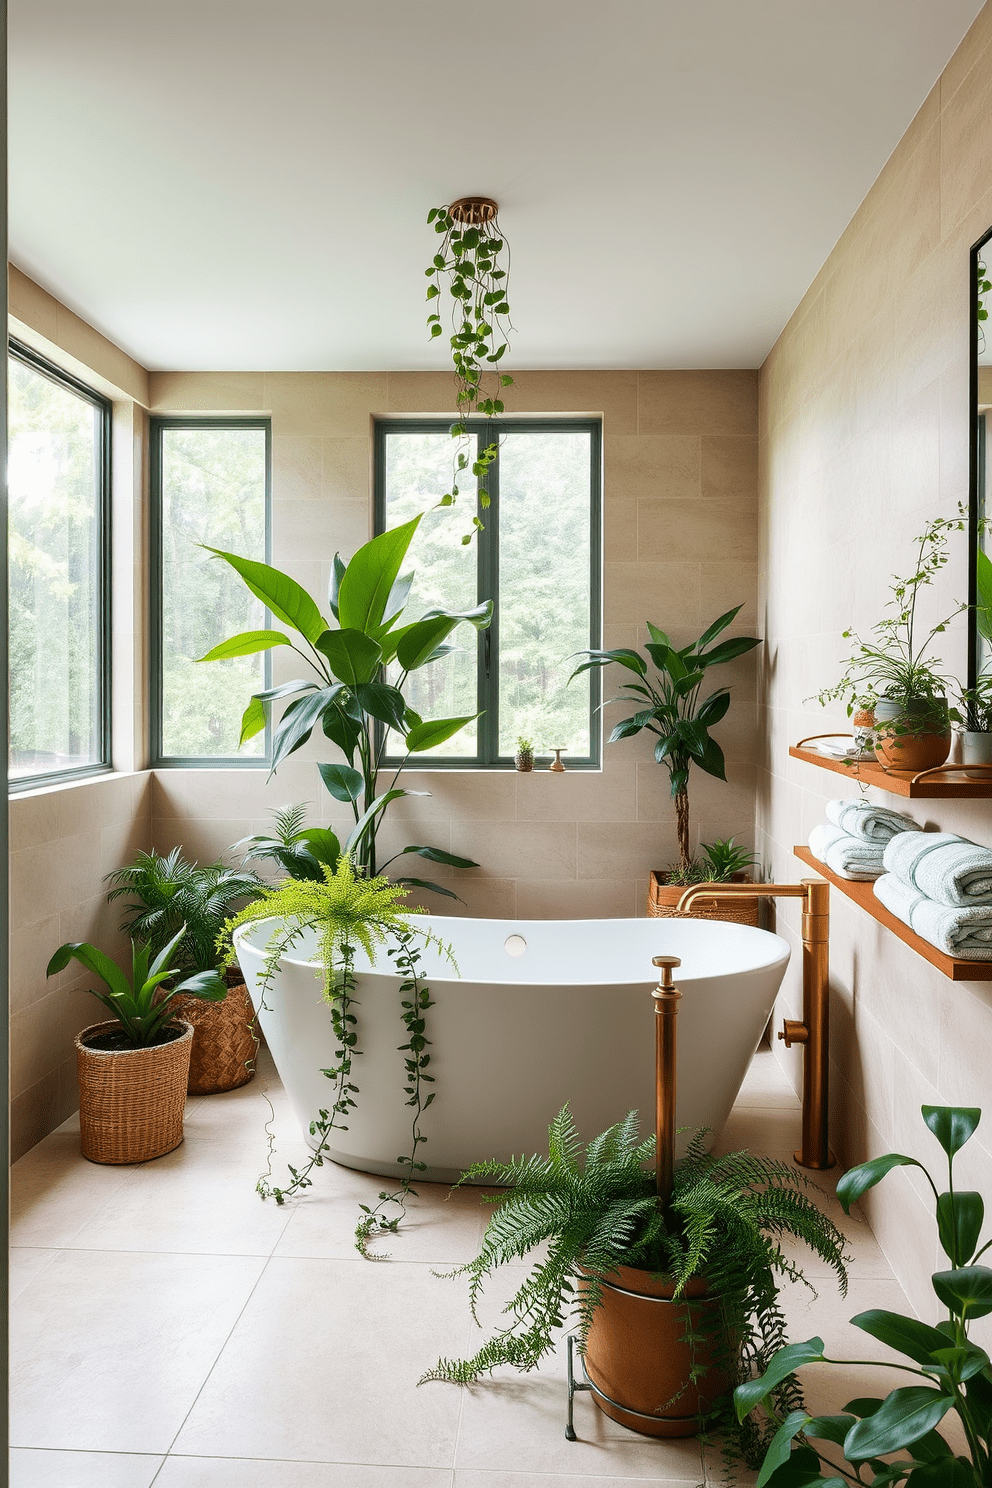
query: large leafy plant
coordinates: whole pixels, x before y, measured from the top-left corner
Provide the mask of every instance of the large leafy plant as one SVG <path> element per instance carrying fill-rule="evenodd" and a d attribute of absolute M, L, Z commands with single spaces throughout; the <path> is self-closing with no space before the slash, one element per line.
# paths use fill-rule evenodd
<path fill-rule="evenodd" d="M 845 1210 L 895 1167 L 912 1166 L 923 1172 L 933 1194 L 939 1240 L 951 1266 L 932 1275 L 932 1287 L 947 1316 L 935 1326 L 882 1309 L 869 1309 L 851 1319 L 852 1324 L 911 1362 L 896 1364 L 827 1358 L 820 1337 L 781 1349 L 762 1376 L 739 1386 L 735 1406 L 743 1417 L 761 1403 L 778 1426 L 758 1478 L 758 1488 L 842 1487 L 850 1482 L 876 1486 L 908 1483 L 911 1488 L 986 1488 L 992 1481 L 992 1363 L 987 1352 L 969 1339 L 971 1323 L 992 1313 L 992 1268 L 978 1263 L 992 1241 L 981 1242 L 985 1205 L 979 1192 L 954 1189 L 953 1160 L 980 1124 L 980 1109 L 922 1106 L 923 1119 L 947 1156 L 947 1188 L 940 1192 L 929 1171 L 914 1158 L 891 1152 L 845 1173 L 836 1190 Z M 773 1404 L 773 1394 L 798 1368 L 811 1363 L 863 1364 L 866 1369 L 896 1367 L 917 1380 L 882 1397 L 867 1396 L 850 1401 L 839 1415 L 814 1416 L 798 1408 L 783 1413 Z M 968 1447 L 958 1455 L 936 1427 L 955 1414 Z"/>
<path fill-rule="evenodd" d="M 163 985 L 178 975 L 176 953 L 185 932 L 181 928 L 152 961 L 150 946 L 136 940 L 132 947 L 132 975 L 130 983 L 124 973 L 108 956 L 89 943 L 65 943 L 53 954 L 47 969 L 48 977 L 60 972 L 74 959 L 103 982 L 106 992 L 91 989 L 92 993 L 120 1023 L 124 1042 L 131 1047 L 143 1047 L 161 1042 L 166 1026 L 174 1016 L 172 1002 L 178 996 L 191 996 L 206 1002 L 220 1002 L 227 996 L 227 985 L 215 969 L 200 971 L 167 988 Z"/>
<path fill-rule="evenodd" d="M 691 863 L 688 783 L 692 765 L 719 779 L 726 780 L 723 751 L 708 731 L 723 719 L 730 705 L 730 690 L 724 685 L 699 700 L 708 669 L 730 661 L 760 645 L 759 638 L 739 637 L 712 644 L 732 622 L 743 606 L 738 606 L 719 617 L 697 640 L 678 650 L 666 634 L 648 621 L 650 640 L 644 647 L 658 672 L 651 678 L 644 657 L 634 649 L 592 650 L 581 653 L 589 657 L 571 676 L 617 663 L 636 675 L 637 681 L 626 683 L 617 698 L 609 699 L 634 705 L 636 712 L 613 727 L 609 742 L 615 742 L 646 730 L 656 735 L 655 757 L 669 772 L 672 796 L 675 802 L 681 868 L 687 869 Z"/>
<path fill-rule="evenodd" d="M 213 969 L 218 965 L 217 937 L 240 900 L 257 896 L 263 881 L 251 870 L 236 870 L 217 863 L 203 867 L 187 860 L 178 846 L 165 856 L 152 852 L 138 851 L 132 863 L 109 874 L 108 902 L 128 898 L 121 928 L 133 940 L 146 941 L 154 954 L 171 942 L 175 947 L 173 957 L 182 976 Z"/>
<path fill-rule="evenodd" d="M 786 1234 L 800 1239 L 833 1269 L 845 1290 L 844 1237 L 806 1194 L 807 1180 L 791 1165 L 743 1152 L 714 1156 L 705 1149 L 706 1132 L 695 1133 L 676 1169 L 672 1197 L 665 1205 L 657 1197 L 653 1168 L 655 1136 L 639 1141 L 637 1115 L 633 1113 L 582 1148 L 567 1105 L 550 1126 L 548 1155 L 477 1163 L 460 1181 L 484 1180 L 507 1189 L 489 1200 L 496 1206 L 477 1258 L 448 1274 L 469 1277 L 472 1314 L 488 1279 L 498 1267 L 517 1264 L 538 1247 L 547 1247 L 503 1310 L 509 1321 L 470 1360 L 441 1360 L 423 1378 L 470 1383 L 502 1364 L 532 1370 L 554 1347 L 561 1326 L 576 1326 L 583 1345 L 602 1293 L 598 1280 L 623 1265 L 669 1275 L 679 1298 L 689 1280 L 703 1274 L 720 1305 L 719 1336 L 711 1342 L 718 1372 L 737 1381 L 769 1360 L 784 1339 L 784 1321 L 777 1302 L 775 1273 L 801 1280 L 801 1270 L 782 1251 L 778 1238 Z M 753 1457 L 760 1428 L 749 1422 L 738 1427 L 738 1452 Z M 790 1384 L 780 1400 L 787 1411 L 801 1398 Z M 721 1410 L 723 1424 L 729 1426 L 733 1411 Z"/>
<path fill-rule="evenodd" d="M 395 785 L 408 760 L 445 742 L 478 715 L 425 720 L 407 705 L 402 689 L 408 675 L 456 650 L 449 637 L 463 622 L 484 630 L 492 618 L 492 601 L 464 611 L 436 609 L 414 619 L 405 612 L 414 574 L 400 572 L 420 520 L 420 516 L 380 535 L 359 549 L 348 564 L 335 554 L 328 597 L 329 623 L 312 597 L 289 576 L 265 564 L 216 549 L 209 550 L 231 566 L 286 630 L 268 629 L 239 634 L 217 645 L 200 660 L 209 662 L 288 646 L 304 659 L 312 674 L 253 694 L 242 720 L 241 743 L 263 730 L 274 702 L 291 698 L 273 734 L 271 771 L 307 742 L 317 727 L 340 751 L 344 760 L 317 764 L 322 782 L 333 798 L 352 809 L 355 824 L 342 848 L 361 872 L 374 877 L 379 870 L 375 839 L 384 814 L 391 802 L 413 793 Z M 406 757 L 394 771 L 388 788 L 380 791 L 378 783 L 390 730 L 402 742 Z M 410 844 L 402 852 L 457 867 L 477 866 L 473 861 L 430 846 Z M 342 847 L 333 833 L 322 838 L 322 862 L 333 866 Z M 421 878 L 401 877 L 397 881 L 456 898 L 449 889 Z M 385 679 L 385 668 L 394 663 L 400 672 L 395 686 Z"/>

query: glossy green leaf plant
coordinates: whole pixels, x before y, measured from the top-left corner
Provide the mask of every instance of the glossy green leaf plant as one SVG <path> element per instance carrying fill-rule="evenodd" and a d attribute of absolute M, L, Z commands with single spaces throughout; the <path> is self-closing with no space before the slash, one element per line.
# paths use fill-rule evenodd
<path fill-rule="evenodd" d="M 721 780 L 726 780 L 724 753 L 708 731 L 725 717 L 731 702 L 729 688 L 723 685 L 699 700 L 708 669 L 731 661 L 761 644 L 759 638 L 737 637 L 713 644 L 718 636 L 731 624 L 743 606 L 738 606 L 717 618 L 698 639 L 678 650 L 667 634 L 649 622 L 647 628 L 651 639 L 644 648 L 658 672 L 649 678 L 647 662 L 638 651 L 625 647 L 612 650 L 591 650 L 579 653 L 589 658 L 573 671 L 572 678 L 591 669 L 617 664 L 634 673 L 636 681 L 626 683 L 618 696 L 607 701 L 632 704 L 636 711 L 613 728 L 608 742 L 613 743 L 646 730 L 656 735 L 655 758 L 668 769 L 676 814 L 681 869 L 686 870 L 691 866 L 688 783 L 692 765 Z"/>
<path fill-rule="evenodd" d="M 947 1188 L 940 1192 L 929 1171 L 913 1157 L 891 1152 L 854 1168 L 843 1176 L 836 1190 L 845 1210 L 897 1166 L 920 1169 L 933 1195 L 939 1242 L 951 1266 L 932 1275 L 933 1290 L 947 1316 L 935 1326 L 882 1309 L 870 1309 L 852 1318 L 850 1323 L 908 1360 L 909 1364 L 829 1358 L 819 1337 L 780 1349 L 761 1377 L 740 1385 L 734 1395 L 740 1419 L 762 1405 L 778 1426 L 757 1480 L 758 1488 L 843 1488 L 847 1483 L 881 1485 L 909 1484 L 909 1488 L 985 1488 L 992 1483 L 992 1360 L 968 1335 L 973 1322 L 992 1313 L 992 1268 L 978 1263 L 992 1242 L 981 1240 L 985 1211 L 981 1193 L 954 1188 L 953 1158 L 975 1132 L 982 1114 L 978 1108 L 922 1106 L 923 1119 L 947 1156 Z M 881 1398 L 868 1395 L 851 1400 L 839 1415 L 813 1416 L 801 1409 L 779 1414 L 772 1403 L 773 1392 L 805 1364 L 898 1368 L 915 1379 Z M 937 1427 L 955 1415 L 968 1450 L 957 1453 Z"/>
<path fill-rule="evenodd" d="M 347 853 L 359 872 L 373 877 L 388 865 L 377 863 L 376 835 L 390 803 L 412 793 L 395 783 L 409 760 L 445 742 L 478 715 L 426 720 L 408 706 L 402 690 L 408 676 L 458 648 L 449 639 L 459 624 L 484 629 L 492 622 L 492 601 L 461 611 L 435 609 L 416 617 L 406 611 L 414 574 L 400 572 L 420 520 L 420 516 L 365 543 L 347 564 L 335 554 L 328 597 L 329 624 L 311 595 L 289 576 L 265 564 L 211 548 L 216 558 L 228 563 L 285 630 L 269 629 L 238 634 L 214 647 L 201 661 L 210 662 L 288 646 L 306 662 L 310 674 L 253 694 L 242 719 L 241 744 L 265 728 L 274 702 L 290 699 L 273 733 L 271 770 L 307 743 L 316 728 L 339 750 L 343 759 L 317 764 L 322 782 L 333 798 L 351 808 L 355 824 L 343 845 L 330 831 L 321 831 L 319 862 L 333 869 L 341 852 Z M 458 868 L 478 866 L 473 861 L 430 846 L 410 845 L 401 852 Z M 389 733 L 406 748 L 386 789 L 379 788 Z M 451 890 L 428 880 L 403 876 L 396 881 L 454 898 Z M 395 685 L 385 680 L 387 667 L 395 661 L 400 671 Z"/>

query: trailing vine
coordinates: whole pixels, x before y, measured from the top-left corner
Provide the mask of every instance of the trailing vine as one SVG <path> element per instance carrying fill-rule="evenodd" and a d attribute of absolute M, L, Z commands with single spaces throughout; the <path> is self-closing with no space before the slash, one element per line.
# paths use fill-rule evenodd
<path fill-rule="evenodd" d="M 441 496 L 439 506 L 453 506 L 459 494 L 458 478 L 467 468 L 476 479 L 479 507 L 486 510 L 492 501 L 486 483 L 489 470 L 498 454 L 498 441 L 489 444 L 472 460 L 467 419 L 474 414 L 495 418 L 505 412 L 501 393 L 514 379 L 498 367 L 507 350 L 512 325 L 508 297 L 508 246 L 499 228 L 496 204 L 481 198 L 473 203 L 455 203 L 430 209 L 427 221 L 444 240 L 424 274 L 433 281 L 426 291 L 429 304 L 441 296 L 444 281 L 452 301 L 450 346 L 457 388 L 456 405 L 460 416 L 449 431 L 459 441 L 450 490 Z M 431 339 L 443 335 L 442 315 L 435 308 L 427 317 Z M 477 529 L 484 525 L 476 514 L 472 525 Z M 463 544 L 472 541 L 470 533 L 462 538 Z"/>
<path fill-rule="evenodd" d="M 984 303 L 984 297 L 992 288 L 992 284 L 986 276 L 988 271 L 986 263 L 979 257 L 977 264 L 977 283 L 976 316 L 978 323 L 978 351 L 979 355 L 984 353 L 986 346 L 984 323 L 988 318 L 988 311 Z"/>

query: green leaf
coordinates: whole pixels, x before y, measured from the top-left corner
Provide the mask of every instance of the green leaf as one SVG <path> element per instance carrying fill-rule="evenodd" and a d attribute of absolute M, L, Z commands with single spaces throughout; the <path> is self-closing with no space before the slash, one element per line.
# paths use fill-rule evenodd
<path fill-rule="evenodd" d="M 810 1418 L 806 1410 L 798 1409 L 789 1412 L 782 1422 L 768 1446 L 763 1464 L 758 1475 L 756 1488 L 765 1488 L 773 1472 L 789 1460 L 792 1454 L 792 1441 L 803 1429 Z"/>
<path fill-rule="evenodd" d="M 294 693 L 318 690 L 319 683 L 305 679 L 296 679 L 253 694 L 261 703 L 267 703 L 290 695 Z"/>
<path fill-rule="evenodd" d="M 257 697 L 252 697 L 242 717 L 241 728 L 239 739 L 239 747 L 263 730 L 267 724 L 265 705 Z"/>
<path fill-rule="evenodd" d="M 333 559 L 329 581 L 328 596 L 329 610 L 336 621 L 339 617 L 337 600 L 341 580 L 346 570 L 346 566 L 338 551 L 336 552 Z"/>
<path fill-rule="evenodd" d="M 716 741 L 710 737 L 707 742 L 705 751 L 698 762 L 701 768 L 707 773 L 719 779 L 726 780 L 726 772 L 723 751 Z"/>
<path fill-rule="evenodd" d="M 698 722 L 709 728 L 718 723 L 726 714 L 729 708 L 731 699 L 729 691 L 723 690 L 711 694 L 700 706 L 696 715 Z"/>
<path fill-rule="evenodd" d="M 313 599 L 295 580 L 266 564 L 251 560 L 205 545 L 201 545 L 234 568 L 251 592 L 260 599 L 276 618 L 293 627 L 313 644 L 325 629 L 326 625 Z"/>
<path fill-rule="evenodd" d="M 853 1168 L 843 1175 L 837 1183 L 836 1194 L 846 1213 L 850 1212 L 850 1205 L 858 1200 L 866 1192 L 873 1187 L 893 1168 L 908 1165 L 922 1167 L 915 1159 L 899 1154 L 891 1153 L 868 1161 Z"/>
<path fill-rule="evenodd" d="M 360 772 L 346 765 L 336 763 L 318 762 L 318 770 L 325 787 L 334 798 L 342 802 L 356 802 L 361 795 L 364 788 L 364 778 Z"/>
<path fill-rule="evenodd" d="M 226 982 L 217 970 L 206 970 L 195 974 L 179 983 L 175 988 L 175 995 L 187 995 L 208 1003 L 216 1003 L 224 1000 L 229 992 Z"/>
<path fill-rule="evenodd" d="M 984 1219 L 984 1203 L 981 1193 L 973 1191 L 943 1192 L 938 1198 L 936 1211 L 940 1243 L 953 1265 L 964 1264 L 972 1258 L 978 1246 Z"/>
<path fill-rule="evenodd" d="M 716 638 L 734 619 L 743 607 L 742 603 L 722 615 L 708 627 L 694 644 L 700 650 Z"/>
<path fill-rule="evenodd" d="M 748 638 L 742 637 L 722 642 L 711 650 L 697 655 L 697 664 L 702 667 L 724 664 L 748 652 L 761 644 L 760 638 Z"/>
<path fill-rule="evenodd" d="M 274 773 L 281 760 L 301 747 L 307 742 L 314 726 L 328 707 L 342 690 L 340 685 L 332 688 L 309 694 L 290 703 L 283 715 L 273 737 L 273 748 L 270 773 Z"/>
<path fill-rule="evenodd" d="M 925 1124 L 935 1136 L 949 1158 L 954 1156 L 972 1136 L 980 1122 L 981 1108 L 962 1108 L 924 1105 L 921 1109 Z"/>
<path fill-rule="evenodd" d="M 985 640 L 992 643 L 992 561 L 980 545 L 976 553 L 976 578 L 977 600 L 975 608 L 977 628 Z"/>
<path fill-rule="evenodd" d="M 675 731 L 693 756 L 702 763 L 704 759 L 710 741 L 705 726 L 693 720 L 681 718 L 676 721 Z"/>
<path fill-rule="evenodd" d="M 432 862 L 462 868 L 473 868 L 480 865 L 473 860 L 455 855 L 447 851 L 427 846 L 410 845 L 402 850 L 402 854 L 417 854 Z"/>
<path fill-rule="evenodd" d="M 417 888 L 422 888 L 431 892 L 463 902 L 460 896 L 450 889 L 431 881 L 412 877 L 397 877 L 394 881 L 395 883 Z"/>
<path fill-rule="evenodd" d="M 913 1469 L 908 1481 L 912 1488 L 976 1488 L 978 1480 L 972 1467 L 960 1459 L 949 1456 L 925 1463 Z"/>
<path fill-rule="evenodd" d="M 200 663 L 248 655 L 267 650 L 280 645 L 291 645 L 290 639 L 281 632 L 270 630 L 260 630 L 241 633 L 216 646 L 202 657 L 197 659 Z"/>
<path fill-rule="evenodd" d="M 340 843 L 335 833 L 330 828 L 308 828 L 298 834 L 294 840 L 296 844 L 305 843 L 308 854 L 316 865 L 327 864 L 332 870 L 336 868 L 341 854 Z M 323 876 L 317 867 L 316 881 L 321 881 Z"/>
<path fill-rule="evenodd" d="M 454 718 L 423 722 L 410 729 L 406 738 L 407 751 L 414 753 L 423 752 L 445 742 L 461 729 L 481 715 L 477 714 Z"/>
<path fill-rule="evenodd" d="M 412 795 L 427 795 L 427 792 L 415 792 L 400 788 L 393 788 L 375 799 L 358 820 L 345 843 L 345 852 L 350 853 L 376 817 L 382 813 L 393 800 Z"/>
<path fill-rule="evenodd" d="M 842 1445 L 856 1418 L 849 1414 L 838 1414 L 819 1416 L 808 1420 L 804 1429 L 804 1435 L 821 1440 L 827 1440 L 837 1445 Z"/>
<path fill-rule="evenodd" d="M 629 648 L 618 648 L 614 650 L 590 650 L 576 653 L 590 657 L 589 661 L 581 665 L 572 675 L 575 676 L 592 667 L 603 666 L 615 662 L 644 677 L 647 670 L 644 660 L 637 652 Z"/>
<path fill-rule="evenodd" d="M 357 684 L 369 682 L 375 677 L 382 660 L 382 650 L 379 643 L 361 630 L 350 628 L 337 630 L 325 630 L 316 642 L 317 649 L 326 656 L 333 675 L 341 681 L 353 687 Z"/>
<path fill-rule="evenodd" d="M 932 1285 L 939 1299 L 955 1314 L 969 1320 L 982 1317 L 992 1312 L 992 1269 L 984 1266 L 967 1266 L 961 1268 L 935 1273 L 932 1277 Z"/>
<path fill-rule="evenodd" d="M 399 732 L 404 730 L 406 705 L 402 694 L 398 689 L 384 683 L 368 683 L 356 685 L 355 692 L 356 698 L 365 712 Z"/>
<path fill-rule="evenodd" d="M 377 640 L 388 600 L 406 554 L 420 521 L 419 516 L 407 523 L 382 533 L 358 550 L 351 560 L 340 582 L 338 593 L 339 620 L 343 628 L 363 631 Z"/>
<path fill-rule="evenodd" d="M 654 643 L 668 647 L 671 643 L 668 635 L 650 622 L 648 621 L 646 625 L 649 635 Z"/>
<path fill-rule="evenodd" d="M 131 998 L 131 991 L 123 972 L 108 956 L 89 943 L 64 943 L 54 954 L 48 964 L 45 976 L 49 977 L 64 969 L 72 958 L 104 982 L 113 997 Z"/>
<path fill-rule="evenodd" d="M 739 1422 L 743 1421 L 748 1414 L 768 1397 L 777 1385 L 805 1364 L 824 1361 L 823 1340 L 817 1336 L 809 1340 L 788 1345 L 776 1352 L 762 1376 L 739 1385 L 734 1392 L 734 1402 Z"/>
<path fill-rule="evenodd" d="M 845 1457 L 853 1463 L 891 1453 L 910 1445 L 932 1430 L 954 1405 L 953 1397 L 931 1387 L 913 1386 L 892 1391 L 874 1414 L 859 1421 L 850 1430 L 844 1444 Z"/>
<path fill-rule="evenodd" d="M 935 1351 L 947 1349 L 947 1339 L 937 1329 L 911 1318 L 882 1309 L 869 1309 L 851 1318 L 850 1323 L 883 1343 L 921 1364 L 929 1363 Z"/>
<path fill-rule="evenodd" d="M 968 1343 L 959 1347 L 945 1348 L 935 1352 L 934 1357 L 944 1375 L 956 1383 L 964 1383 L 989 1367 L 992 1362 L 985 1350 L 974 1344 Z"/>
<path fill-rule="evenodd" d="M 412 624 L 403 631 L 396 648 L 396 658 L 405 671 L 413 671 L 424 665 L 435 650 L 447 637 L 459 622 L 450 616 L 435 616 Z"/>

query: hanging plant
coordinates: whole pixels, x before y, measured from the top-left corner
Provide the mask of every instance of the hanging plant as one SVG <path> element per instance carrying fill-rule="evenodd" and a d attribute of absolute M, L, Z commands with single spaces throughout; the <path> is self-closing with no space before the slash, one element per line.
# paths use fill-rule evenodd
<path fill-rule="evenodd" d="M 498 453 L 498 441 L 487 445 L 473 461 L 470 454 L 467 421 L 473 414 L 495 419 L 505 411 L 500 393 L 514 382 L 512 376 L 500 370 L 512 328 L 508 295 L 509 250 L 498 224 L 496 203 L 488 198 L 464 198 L 449 205 L 432 208 L 427 217 L 443 240 L 425 275 L 433 281 L 427 289 L 427 301 L 433 305 L 446 287 L 452 302 L 450 346 L 457 387 L 456 404 L 460 416 L 449 431 L 460 442 L 454 463 L 452 486 L 440 499 L 440 506 L 452 506 L 459 495 L 458 478 L 467 468 L 476 479 L 479 507 L 486 510 L 492 501 L 486 486 L 487 473 Z M 442 314 L 433 308 L 427 319 L 432 339 L 443 335 Z M 483 525 L 478 516 L 472 518 L 475 529 Z M 468 544 L 471 534 L 462 539 Z"/>
<path fill-rule="evenodd" d="M 980 257 L 977 264 L 977 285 L 976 318 L 978 322 L 978 354 L 983 355 L 986 347 L 986 340 L 983 322 L 988 319 L 988 311 L 984 303 L 984 297 L 992 288 L 992 284 L 986 276 L 988 271 L 986 264 Z"/>

